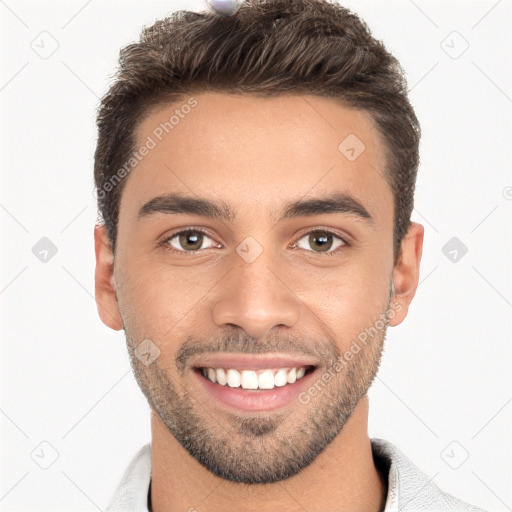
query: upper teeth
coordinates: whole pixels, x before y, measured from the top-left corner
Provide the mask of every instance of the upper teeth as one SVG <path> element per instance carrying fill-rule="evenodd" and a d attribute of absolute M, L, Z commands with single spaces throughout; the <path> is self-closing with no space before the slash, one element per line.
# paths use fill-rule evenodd
<path fill-rule="evenodd" d="M 293 383 L 304 376 L 307 367 L 301 367 L 297 368 L 286 368 L 258 370 L 243 370 L 216 368 L 202 368 L 203 375 L 213 382 L 222 385 L 227 385 L 230 387 L 241 387 L 244 389 L 271 389 L 276 386 L 278 387 Z"/>

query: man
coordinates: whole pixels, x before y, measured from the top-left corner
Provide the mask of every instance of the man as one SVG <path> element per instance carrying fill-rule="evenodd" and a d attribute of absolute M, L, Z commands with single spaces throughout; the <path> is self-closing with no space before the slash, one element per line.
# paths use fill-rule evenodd
<path fill-rule="evenodd" d="M 144 29 L 140 41 L 121 50 L 119 74 L 101 104 L 98 116 L 99 137 L 95 158 L 95 179 L 102 222 L 95 227 L 96 296 L 100 318 L 110 329 L 124 329 L 134 375 L 151 408 L 152 441 L 136 453 L 107 510 L 198 511 L 351 511 L 480 510 L 441 491 L 390 442 L 368 437 L 368 391 L 378 370 L 387 327 L 402 323 L 417 289 L 424 226 L 410 221 L 418 161 L 420 126 L 408 99 L 400 66 L 355 14 L 327 0 L 258 0 L 247 2 L 232 16 L 181 11 Z"/>

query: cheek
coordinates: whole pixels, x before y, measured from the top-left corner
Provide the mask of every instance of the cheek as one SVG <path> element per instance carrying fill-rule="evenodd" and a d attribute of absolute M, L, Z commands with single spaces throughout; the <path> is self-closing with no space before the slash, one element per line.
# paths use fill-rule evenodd
<path fill-rule="evenodd" d="M 218 279 L 213 272 L 200 272 L 197 268 L 187 267 L 178 269 L 152 262 L 140 263 L 132 272 L 129 279 L 125 280 L 125 286 L 123 287 L 124 301 L 129 307 L 131 315 L 136 317 L 136 324 L 150 334 L 161 339 L 176 336 L 177 331 L 182 327 L 198 321 L 197 316 L 203 305 L 202 300 Z"/>
<path fill-rule="evenodd" d="M 331 274 L 328 281 L 329 285 L 321 288 L 312 293 L 306 289 L 300 295 L 314 313 L 317 321 L 323 323 L 328 335 L 335 338 L 340 346 L 344 348 L 363 331 L 373 325 L 388 306 L 391 271 L 385 268 L 382 261 L 377 258 L 370 258 L 365 262 L 359 260 L 358 265 L 348 266 L 338 273 Z"/>

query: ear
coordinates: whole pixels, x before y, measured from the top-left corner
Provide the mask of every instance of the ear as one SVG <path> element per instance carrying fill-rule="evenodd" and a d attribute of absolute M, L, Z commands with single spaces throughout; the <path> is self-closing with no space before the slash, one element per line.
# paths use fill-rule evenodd
<path fill-rule="evenodd" d="M 96 260 L 95 277 L 95 297 L 98 311 L 100 318 L 104 324 L 114 330 L 120 330 L 124 328 L 118 305 L 113 277 L 114 263 L 114 259 L 107 233 L 104 225 L 97 224 L 94 229 L 95 251 Z"/>
<path fill-rule="evenodd" d="M 398 325 L 404 320 L 407 315 L 409 306 L 415 294 L 419 280 L 419 270 L 422 253 L 424 234 L 424 226 L 418 223 L 412 222 L 401 244 L 401 254 L 393 270 L 393 283 L 394 291 L 390 301 L 396 305 L 395 309 L 396 313 L 389 321 L 389 325 L 394 326 Z"/>

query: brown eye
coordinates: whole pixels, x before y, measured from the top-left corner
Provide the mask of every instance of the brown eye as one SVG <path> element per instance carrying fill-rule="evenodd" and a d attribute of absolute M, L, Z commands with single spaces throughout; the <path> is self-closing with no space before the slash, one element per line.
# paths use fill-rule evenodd
<path fill-rule="evenodd" d="M 309 233 L 300 238 L 296 245 L 300 248 L 305 249 L 311 252 L 322 253 L 333 253 L 341 246 L 345 245 L 345 241 L 330 231 L 323 231 L 317 230 Z M 301 240 L 303 240 L 306 239 L 306 246 L 308 247 L 301 246 Z M 336 240 L 338 241 L 336 246 Z M 334 246 L 334 250 L 331 250 Z"/>
<path fill-rule="evenodd" d="M 212 247 L 213 243 L 207 247 L 203 247 L 204 239 L 212 240 L 204 233 L 197 230 L 187 230 L 175 234 L 168 238 L 166 242 L 170 244 L 174 249 L 180 252 L 191 252 Z"/>

